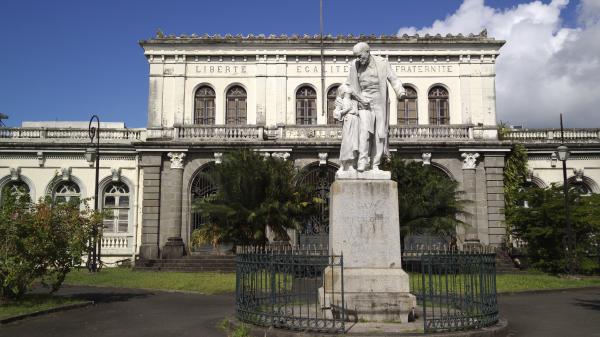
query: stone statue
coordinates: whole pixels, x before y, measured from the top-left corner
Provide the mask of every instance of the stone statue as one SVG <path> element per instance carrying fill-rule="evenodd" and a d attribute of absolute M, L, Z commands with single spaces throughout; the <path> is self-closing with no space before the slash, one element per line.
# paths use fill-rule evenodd
<path fill-rule="evenodd" d="M 353 89 L 347 84 L 341 84 L 338 89 L 334 113 L 334 118 L 343 122 L 342 133 L 342 141 L 340 149 L 340 153 L 341 171 L 355 171 L 359 148 L 359 132 L 360 124 L 358 108 L 358 102 L 352 99 Z"/>
<path fill-rule="evenodd" d="M 386 59 L 371 55 L 369 45 L 364 42 L 359 42 L 353 48 L 353 54 L 358 58 L 350 64 L 350 71 L 346 82 L 352 89 L 352 95 L 358 102 L 358 107 L 360 124 L 359 133 L 359 144 L 357 170 L 361 172 L 369 168 L 374 171 L 379 171 L 382 155 L 389 155 L 388 141 L 389 115 L 387 102 L 388 98 L 388 90 L 387 83 L 389 82 L 399 98 L 407 94 L 405 89 Z"/>

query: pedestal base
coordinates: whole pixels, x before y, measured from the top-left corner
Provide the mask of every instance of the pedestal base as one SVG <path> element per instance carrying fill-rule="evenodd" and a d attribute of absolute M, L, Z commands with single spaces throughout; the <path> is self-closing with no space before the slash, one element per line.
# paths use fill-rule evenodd
<path fill-rule="evenodd" d="M 139 255 L 141 259 L 157 259 L 159 256 L 159 252 L 158 245 L 156 244 L 141 244 L 140 247 L 139 251 Z"/>
<path fill-rule="evenodd" d="M 407 323 L 409 314 L 416 306 L 416 297 L 409 293 L 409 275 L 400 268 L 345 268 L 343 272 L 344 301 L 343 305 L 346 309 L 346 316 L 361 321 L 394 322 Z M 319 289 L 319 297 L 322 307 L 337 309 L 342 307 L 342 277 L 340 268 L 326 268 L 324 275 L 324 287 Z"/>
<path fill-rule="evenodd" d="M 161 255 L 162 259 L 175 259 L 183 257 L 185 254 L 185 246 L 181 237 L 168 237 L 167 241 L 162 250 L 162 254 Z"/>
<path fill-rule="evenodd" d="M 416 305 L 415 297 L 409 293 L 409 275 L 401 269 L 400 229 L 399 223 L 398 191 L 396 182 L 390 180 L 390 172 L 382 171 L 366 171 L 361 173 L 347 172 L 339 172 L 331 190 L 332 197 L 330 207 L 330 249 L 333 254 L 343 255 L 343 274 L 344 306 L 350 317 L 355 316 L 357 320 L 408 322 L 408 315 Z M 322 305 L 338 311 L 342 304 L 342 272 L 339 267 L 326 269 L 324 277 L 324 285 L 321 290 Z"/>

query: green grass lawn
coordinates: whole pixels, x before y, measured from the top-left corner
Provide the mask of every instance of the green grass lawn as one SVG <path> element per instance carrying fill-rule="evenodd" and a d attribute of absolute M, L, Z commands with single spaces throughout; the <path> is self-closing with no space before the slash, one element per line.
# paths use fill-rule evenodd
<path fill-rule="evenodd" d="M 125 268 L 105 268 L 96 274 L 91 274 L 85 269 L 75 270 L 68 274 L 66 279 L 65 284 L 148 289 L 186 291 L 208 294 L 230 293 L 235 291 L 235 273 L 225 273 L 203 272 L 192 273 L 172 272 L 140 272 Z M 595 286 L 600 286 L 600 278 L 572 279 L 538 273 L 525 273 L 521 274 L 497 274 L 497 289 L 500 293 L 555 289 L 573 288 Z"/>
<path fill-rule="evenodd" d="M 497 291 L 501 293 L 512 292 L 517 292 L 537 290 L 562 289 L 596 286 L 600 286 L 600 277 L 595 278 L 575 279 L 560 277 L 546 274 L 530 273 L 525 273 L 523 274 L 498 274 L 496 278 Z"/>
<path fill-rule="evenodd" d="M 81 303 L 86 301 L 82 300 L 46 294 L 28 294 L 18 301 L 10 301 L 2 302 L 0 306 L 0 319 L 9 317 L 53 308 L 65 305 Z"/>
<path fill-rule="evenodd" d="M 65 280 L 65 284 L 76 285 L 84 285 L 146 289 L 187 291 L 196 292 L 204 294 L 215 294 L 226 293 L 235 291 L 235 273 L 200 272 L 196 273 L 172 272 L 160 271 L 162 272 L 136 271 L 126 268 L 105 268 L 95 274 L 90 273 L 85 269 L 74 270 L 68 274 Z"/>

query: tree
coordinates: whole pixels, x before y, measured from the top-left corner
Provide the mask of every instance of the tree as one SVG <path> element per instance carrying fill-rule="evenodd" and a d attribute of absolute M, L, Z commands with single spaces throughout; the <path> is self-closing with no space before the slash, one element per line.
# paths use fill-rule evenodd
<path fill-rule="evenodd" d="M 405 161 L 397 157 L 393 157 L 384 165 L 385 169 L 391 171 L 393 180 L 398 183 L 398 190 L 401 236 L 404 237 L 409 234 L 429 234 L 451 239 L 456 238 L 456 227 L 467 225 L 456 217 L 465 214 L 464 207 L 467 201 L 462 198 L 463 192 L 458 191 L 458 183 L 448 177 L 437 169 L 419 162 Z"/>
<path fill-rule="evenodd" d="M 53 291 L 58 290 L 68 272 L 75 266 L 79 266 L 88 248 L 88 244 L 94 224 L 99 223 L 101 215 L 92 211 L 87 206 L 82 210 L 79 202 L 56 204 L 47 198 L 37 203 L 32 203 L 27 195 L 12 195 L 5 190 L 0 216 L 0 299 L 18 298 L 26 293 L 34 281 L 39 280 Z"/>
<path fill-rule="evenodd" d="M 566 234 L 563 186 L 553 185 L 547 188 L 539 188 L 535 187 L 524 189 L 517 194 L 517 200 L 527 201 L 527 207 L 511 207 L 507 215 L 507 220 L 511 225 L 512 234 L 527 243 L 526 249 L 528 258 L 531 266 L 549 272 L 557 273 L 565 270 L 566 264 Z M 576 259 L 576 266 L 569 266 L 582 273 L 588 274 L 598 271 L 598 249 L 600 245 L 600 195 L 596 194 L 585 196 L 580 195 L 576 188 L 570 188 L 568 201 L 571 213 L 572 232 L 575 237 L 576 247 L 575 251 Z"/>
<path fill-rule="evenodd" d="M 299 173 L 293 166 L 293 162 L 271 157 L 263 157 L 259 153 L 245 149 L 225 154 L 222 164 L 216 165 L 214 170 L 209 175 L 217 187 L 216 195 L 198 200 L 194 207 L 209 219 L 209 224 L 203 228 L 198 229 L 196 236 L 200 241 L 215 244 L 229 241 L 235 245 L 256 244 L 265 244 L 267 240 L 266 233 L 268 228 L 273 231 L 276 237 L 283 240 L 289 239 L 286 229 L 298 229 L 316 210 L 315 205 L 322 201 L 309 195 L 310 187 L 294 184 Z"/>

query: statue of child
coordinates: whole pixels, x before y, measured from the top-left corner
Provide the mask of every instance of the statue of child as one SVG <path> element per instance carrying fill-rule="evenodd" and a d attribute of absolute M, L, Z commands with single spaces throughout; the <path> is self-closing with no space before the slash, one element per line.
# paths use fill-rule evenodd
<path fill-rule="evenodd" d="M 359 134 L 360 122 L 358 112 L 358 104 L 357 100 L 352 99 L 353 89 L 347 84 L 343 84 L 338 87 L 336 102 L 336 107 L 334 111 L 334 118 L 340 121 L 343 121 L 342 134 L 342 141 L 340 149 L 340 160 L 342 164 L 339 171 L 355 171 L 355 168 L 358 157 L 359 143 Z"/>

